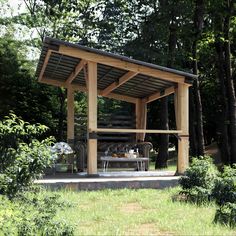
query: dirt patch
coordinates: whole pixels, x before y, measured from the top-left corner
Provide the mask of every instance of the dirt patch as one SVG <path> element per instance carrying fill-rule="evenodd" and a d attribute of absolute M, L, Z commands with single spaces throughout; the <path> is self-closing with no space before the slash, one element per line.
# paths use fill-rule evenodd
<path fill-rule="evenodd" d="M 143 209 L 141 205 L 137 203 L 128 203 L 120 207 L 121 212 L 126 213 L 132 213 L 139 212 L 143 211 Z"/>
<path fill-rule="evenodd" d="M 168 236 L 171 235 L 171 236 L 174 234 L 167 232 L 162 232 L 157 229 L 155 224 L 153 223 L 144 223 L 146 224 L 141 224 L 137 226 L 134 227 L 136 228 L 130 229 L 128 230 L 125 235 L 130 236 L 135 235 L 146 235 L 150 236 L 162 235 Z"/>

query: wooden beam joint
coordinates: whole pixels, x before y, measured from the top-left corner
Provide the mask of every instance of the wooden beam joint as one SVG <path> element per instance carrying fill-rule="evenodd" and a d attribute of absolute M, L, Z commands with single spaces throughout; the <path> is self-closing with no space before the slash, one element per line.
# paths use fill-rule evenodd
<path fill-rule="evenodd" d="M 172 86 L 164 90 L 159 91 L 147 97 L 146 97 L 145 101 L 146 99 L 146 103 L 148 103 L 161 98 L 169 95 L 175 93 L 175 88 L 176 90 L 175 86 Z"/>
<path fill-rule="evenodd" d="M 72 82 L 78 75 L 87 63 L 87 61 L 83 59 L 81 59 L 81 60 L 77 66 L 76 66 L 74 70 L 67 79 L 66 82 L 67 85 L 71 84 Z"/>
<path fill-rule="evenodd" d="M 139 73 L 137 72 L 130 71 L 128 72 L 118 79 L 118 81 L 116 81 L 111 84 L 106 88 L 102 91 L 101 95 L 104 96 L 108 95 L 111 92 L 134 77 Z"/>

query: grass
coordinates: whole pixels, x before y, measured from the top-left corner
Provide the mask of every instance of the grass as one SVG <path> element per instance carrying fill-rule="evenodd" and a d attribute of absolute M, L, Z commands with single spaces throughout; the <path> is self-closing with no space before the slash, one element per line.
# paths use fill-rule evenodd
<path fill-rule="evenodd" d="M 176 171 L 177 169 L 177 163 L 176 162 L 174 163 L 171 162 L 169 163 L 167 168 L 162 169 L 160 170 L 172 171 Z M 152 171 L 157 171 L 159 170 L 155 170 L 155 162 L 150 162 L 149 165 L 149 170 Z"/>
<path fill-rule="evenodd" d="M 178 188 L 173 189 L 159 190 L 144 189 L 136 190 L 112 190 L 72 192 L 68 191 L 60 192 L 63 198 L 72 203 L 72 207 L 60 212 L 58 216 L 65 218 L 76 227 L 75 232 L 76 235 L 236 235 L 236 231 L 226 226 L 218 225 L 212 223 L 216 209 L 215 205 L 205 206 L 200 206 L 179 202 L 174 202 L 171 200 L 173 195 L 177 193 Z"/>

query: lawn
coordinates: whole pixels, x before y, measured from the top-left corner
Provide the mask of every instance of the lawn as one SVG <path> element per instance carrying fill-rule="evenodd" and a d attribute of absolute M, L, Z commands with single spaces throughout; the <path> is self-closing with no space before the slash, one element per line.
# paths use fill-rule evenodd
<path fill-rule="evenodd" d="M 147 189 L 133 190 L 123 189 L 125 190 L 113 190 L 73 192 L 67 191 L 59 192 L 66 201 L 69 201 L 73 206 L 63 211 L 59 212 L 58 217 L 63 217 L 69 222 L 75 225 L 75 235 L 236 235 L 236 231 L 225 226 L 213 224 L 213 221 L 216 207 L 214 205 L 206 206 L 199 206 L 173 201 L 171 200 L 173 195 L 179 190 L 175 187 L 174 189 L 158 190 Z"/>

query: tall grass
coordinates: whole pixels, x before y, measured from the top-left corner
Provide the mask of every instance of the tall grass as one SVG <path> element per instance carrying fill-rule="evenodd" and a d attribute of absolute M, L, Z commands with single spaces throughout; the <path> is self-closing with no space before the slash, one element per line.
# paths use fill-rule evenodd
<path fill-rule="evenodd" d="M 63 212 L 59 213 L 58 217 L 62 216 L 72 223 L 76 225 L 75 235 L 80 235 L 236 235 L 236 231 L 228 227 L 220 225 L 214 224 L 213 221 L 216 208 L 213 204 L 209 206 L 198 206 L 180 202 L 172 201 L 172 196 L 177 193 L 178 189 L 159 190 L 151 190 L 146 189 L 142 190 L 112 190 L 73 192 L 67 191 L 61 192 L 62 197 L 73 203 L 73 207 Z"/>

